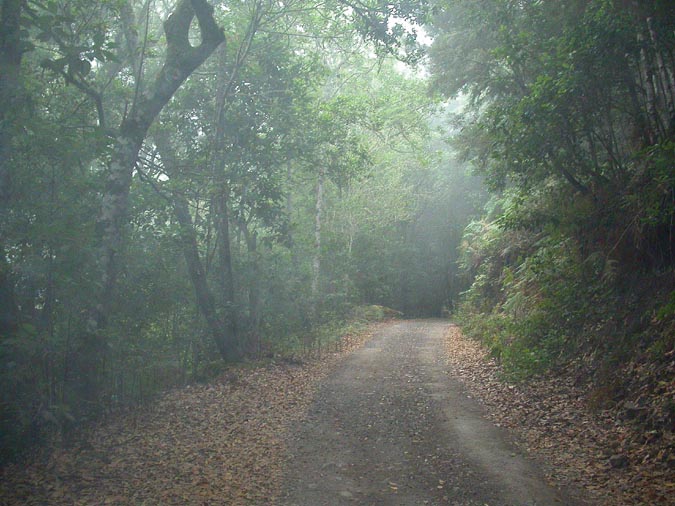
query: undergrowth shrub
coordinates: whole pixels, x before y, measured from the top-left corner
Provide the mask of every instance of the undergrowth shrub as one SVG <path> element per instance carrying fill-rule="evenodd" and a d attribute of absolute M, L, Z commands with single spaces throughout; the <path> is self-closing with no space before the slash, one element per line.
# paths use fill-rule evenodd
<path fill-rule="evenodd" d="M 613 261 L 600 253 L 582 255 L 582 246 L 577 240 L 560 234 L 541 232 L 537 233 L 507 229 L 502 222 L 482 223 L 479 236 L 475 223 L 465 236 L 463 256 L 463 268 L 475 281 L 463 295 L 463 301 L 459 307 L 458 317 L 468 335 L 480 339 L 502 363 L 506 371 L 514 377 L 523 378 L 557 366 L 577 355 L 604 343 L 598 341 L 594 328 L 602 327 L 608 314 L 608 307 L 615 302 L 616 278 Z"/>

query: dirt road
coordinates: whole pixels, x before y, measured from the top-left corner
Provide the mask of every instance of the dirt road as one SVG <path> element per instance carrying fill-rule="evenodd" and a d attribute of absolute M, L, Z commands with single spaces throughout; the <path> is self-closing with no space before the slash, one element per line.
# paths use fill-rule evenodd
<path fill-rule="evenodd" d="M 306 420 L 290 435 L 286 482 L 280 503 L 286 506 L 358 505 L 455 505 L 508 506 L 577 504 L 545 483 L 535 467 L 510 444 L 508 435 L 484 419 L 481 406 L 467 396 L 458 381 L 448 376 L 442 341 L 449 322 L 429 320 L 398 322 L 386 327 L 363 348 L 356 352 L 324 382 Z"/>

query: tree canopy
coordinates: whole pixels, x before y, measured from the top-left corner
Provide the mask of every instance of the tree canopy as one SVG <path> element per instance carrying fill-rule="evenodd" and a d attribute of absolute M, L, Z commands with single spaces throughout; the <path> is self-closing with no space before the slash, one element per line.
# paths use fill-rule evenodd
<path fill-rule="evenodd" d="M 673 168 L 675 124 L 675 16 L 668 2 L 461 0 L 408 1 L 338 0 L 325 2 L 250 0 L 1 0 L 0 19 L 0 457 L 13 459 L 30 441 L 71 428 L 124 405 L 145 401 L 164 388 L 210 377 L 232 361 L 277 359 L 280 354 L 320 348 L 323 329 L 385 305 L 410 317 L 454 314 L 518 374 L 536 372 L 583 357 L 618 359 L 672 354 L 675 175 Z"/>

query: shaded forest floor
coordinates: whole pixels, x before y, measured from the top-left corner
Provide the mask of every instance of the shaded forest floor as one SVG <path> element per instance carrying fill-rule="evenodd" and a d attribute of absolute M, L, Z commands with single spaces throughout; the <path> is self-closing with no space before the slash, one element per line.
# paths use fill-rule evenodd
<path fill-rule="evenodd" d="M 322 380 L 353 350 L 360 346 L 384 324 L 377 324 L 358 336 L 345 336 L 341 352 L 324 353 L 322 357 L 298 363 L 280 363 L 262 367 L 233 369 L 210 384 L 187 387 L 167 393 L 149 407 L 108 421 L 93 428 L 72 446 L 2 470 L 0 485 L 0 505 L 62 505 L 135 504 L 254 505 L 271 504 L 281 491 L 286 440 L 290 428 L 305 416 Z M 506 381 L 500 368 L 479 344 L 464 338 L 457 327 L 452 327 L 446 337 L 448 372 L 463 382 L 468 394 L 483 402 L 495 423 L 515 432 L 523 449 L 542 462 L 549 480 L 589 491 L 603 505 L 673 504 L 675 485 L 668 457 L 672 451 L 672 440 L 661 440 L 657 445 L 609 412 L 589 413 L 587 392 L 566 375 L 513 384 Z"/>

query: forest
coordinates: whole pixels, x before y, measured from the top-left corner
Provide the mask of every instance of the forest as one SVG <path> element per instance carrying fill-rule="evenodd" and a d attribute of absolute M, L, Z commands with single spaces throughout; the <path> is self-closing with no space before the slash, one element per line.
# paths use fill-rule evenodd
<path fill-rule="evenodd" d="M 163 391 L 220 374 L 232 363 L 259 363 L 298 353 L 321 352 L 349 322 L 395 313 L 407 318 L 451 316 L 468 335 L 482 341 L 515 380 L 565 369 L 592 383 L 597 405 L 634 402 L 641 425 L 661 438 L 672 437 L 675 412 L 675 11 L 666 0 L 392 0 L 2 0 L 0 19 L 0 462 L 11 462 L 28 449 L 115 411 L 147 402 Z"/>

